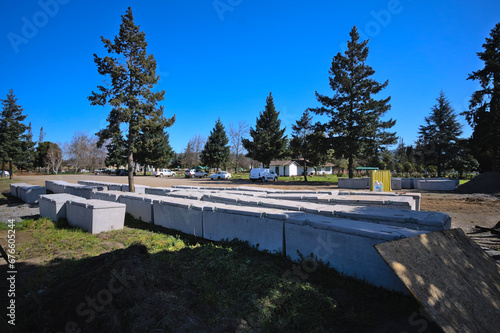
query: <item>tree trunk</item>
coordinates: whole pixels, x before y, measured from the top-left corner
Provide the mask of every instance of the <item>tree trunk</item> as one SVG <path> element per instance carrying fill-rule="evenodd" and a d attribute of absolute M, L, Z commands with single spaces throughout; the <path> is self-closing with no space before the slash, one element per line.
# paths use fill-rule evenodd
<path fill-rule="evenodd" d="M 349 178 L 354 178 L 353 169 L 353 157 L 351 156 L 349 156 L 348 161 L 348 168 Z"/>
<path fill-rule="evenodd" d="M 146 166 L 142 167 L 144 168 L 144 176 L 147 176 L 146 170 Z"/>
<path fill-rule="evenodd" d="M 9 162 L 9 170 L 10 176 L 9 174 L 9 178 L 11 181 L 13 177 L 12 166 L 12 159 L 10 159 Z"/>
<path fill-rule="evenodd" d="M 130 147 L 130 142 L 129 144 L 129 149 L 127 158 L 128 166 L 128 178 L 129 192 L 135 193 L 135 188 L 133 172 L 134 171 L 133 158 L 133 153 Z"/>

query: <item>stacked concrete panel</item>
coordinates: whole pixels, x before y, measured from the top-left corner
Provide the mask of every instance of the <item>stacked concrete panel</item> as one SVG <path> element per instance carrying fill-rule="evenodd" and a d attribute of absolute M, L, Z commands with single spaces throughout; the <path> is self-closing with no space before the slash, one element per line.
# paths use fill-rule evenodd
<path fill-rule="evenodd" d="M 67 185 L 69 185 L 73 184 L 65 181 L 53 180 L 46 180 L 45 183 L 46 190 L 51 192 L 55 194 L 60 193 L 66 193 L 66 189 L 65 189 Z"/>
<path fill-rule="evenodd" d="M 237 239 L 248 242 L 250 246 L 258 246 L 259 250 L 284 253 L 284 246 L 283 239 L 284 225 L 287 215 L 284 211 L 255 207 L 244 207 L 228 205 L 218 205 L 214 211 L 203 210 L 203 237 L 207 239 L 217 241 L 226 239 L 230 240 Z"/>
<path fill-rule="evenodd" d="M 177 230 L 187 234 L 203 237 L 203 217 L 202 212 L 212 210 L 215 208 L 215 204 L 208 202 L 179 198 L 168 198 L 171 200 L 153 200 L 153 211 L 155 224 L 165 227 L 165 228 Z"/>
<path fill-rule="evenodd" d="M 338 181 L 338 188 L 355 189 L 368 189 L 369 187 L 369 178 L 339 178 Z"/>
<path fill-rule="evenodd" d="M 389 196 L 367 195 L 334 195 L 332 196 L 325 196 L 321 197 L 316 201 L 320 203 L 350 205 L 362 206 L 379 207 L 394 209 L 402 209 L 415 210 L 415 202 L 412 198 L 408 197 L 398 196 Z"/>
<path fill-rule="evenodd" d="M 298 253 L 306 257 L 310 255 L 328 264 L 332 267 L 345 274 L 366 280 L 375 285 L 384 287 L 389 289 L 407 292 L 406 288 L 389 267 L 378 254 L 373 246 L 380 243 L 396 240 L 407 237 L 411 237 L 423 233 L 418 231 L 390 226 L 330 217 L 326 217 L 319 215 L 297 214 L 287 219 L 285 225 L 285 234 L 286 254 L 296 261 L 301 259 Z"/>
<path fill-rule="evenodd" d="M 69 194 L 62 193 L 60 194 L 50 194 L 40 195 L 39 204 L 39 208 L 40 216 L 49 218 L 55 222 L 62 218 L 66 218 L 66 203 L 69 201 L 79 201 L 77 200 L 85 201 L 85 199 Z"/>
<path fill-rule="evenodd" d="M 71 194 L 77 196 L 84 197 L 82 198 L 90 199 L 92 195 L 92 193 L 99 191 L 104 191 L 106 187 L 101 186 L 97 185 L 91 185 L 71 184 L 67 184 L 65 187 L 65 193 Z"/>
<path fill-rule="evenodd" d="M 23 183 L 11 183 L 10 186 L 10 191 L 11 195 L 15 197 L 20 198 L 18 191 L 18 188 L 24 186 L 31 186 L 31 184 Z"/>
<path fill-rule="evenodd" d="M 148 195 L 136 193 L 122 193 L 119 198 L 119 202 L 126 205 L 126 212 L 130 214 L 135 218 L 148 223 L 155 223 L 153 204 L 154 200 L 160 202 L 168 199 L 164 196 Z"/>
<path fill-rule="evenodd" d="M 27 203 L 37 203 L 41 194 L 46 194 L 46 190 L 45 187 L 41 186 L 31 185 L 25 185 L 21 186 L 17 186 L 17 194 L 18 198 Z"/>
<path fill-rule="evenodd" d="M 156 195 L 163 195 L 163 196 L 167 195 L 172 192 L 177 191 L 176 189 L 169 187 L 150 187 L 145 189 L 145 193 L 147 194 Z"/>
<path fill-rule="evenodd" d="M 391 178 L 391 188 L 393 191 L 396 190 L 401 190 L 402 188 L 402 179 L 400 178 Z"/>
<path fill-rule="evenodd" d="M 119 199 L 122 194 L 123 196 L 123 192 L 119 191 L 99 191 L 91 193 L 91 199 L 101 200 L 113 202 L 119 202 Z"/>
<path fill-rule="evenodd" d="M 98 200 L 85 200 L 79 199 L 66 202 L 66 217 L 69 225 L 81 228 L 82 229 L 93 234 L 110 231 L 123 229 L 126 209 L 124 204 Z"/>
<path fill-rule="evenodd" d="M 416 189 L 418 188 L 417 183 L 420 180 L 424 180 L 424 178 L 402 178 L 401 184 L 401 188 L 404 189 Z"/>
<path fill-rule="evenodd" d="M 453 191 L 457 187 L 459 183 L 459 179 L 428 179 L 424 180 L 421 180 L 417 181 L 417 188 L 421 190 L 432 191 Z"/>
<path fill-rule="evenodd" d="M 362 191 L 342 191 L 338 193 L 340 194 L 338 195 L 355 195 L 370 196 L 393 197 L 408 197 L 412 198 L 415 202 L 414 208 L 411 209 L 419 211 L 420 209 L 421 195 L 422 194 L 413 192 L 407 193 L 382 192 Z"/>

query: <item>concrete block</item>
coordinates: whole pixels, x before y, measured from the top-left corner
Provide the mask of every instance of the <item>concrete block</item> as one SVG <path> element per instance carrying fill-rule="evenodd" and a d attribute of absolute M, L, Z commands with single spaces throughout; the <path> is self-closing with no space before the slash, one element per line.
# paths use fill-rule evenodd
<path fill-rule="evenodd" d="M 410 229 L 430 232 L 437 231 L 446 230 L 451 228 L 451 218 L 447 213 L 433 212 L 427 212 L 408 210 L 389 209 L 374 207 L 364 207 L 342 206 L 331 206 L 334 210 L 333 215 L 337 217 L 344 218 L 366 222 L 383 224 L 393 226 Z M 329 207 L 319 208 L 319 213 L 325 215 L 331 215 L 332 213 Z"/>
<path fill-rule="evenodd" d="M 147 194 L 156 195 L 167 195 L 172 192 L 177 191 L 176 189 L 169 187 L 150 187 L 145 189 L 145 193 Z"/>
<path fill-rule="evenodd" d="M 215 204 L 209 202 L 197 201 L 179 198 L 168 198 L 172 200 L 167 201 L 153 200 L 153 204 L 154 224 L 195 236 L 204 237 L 203 232 L 203 217 L 202 212 L 205 210 L 209 211 L 215 209 Z"/>
<path fill-rule="evenodd" d="M 332 204 L 363 206 L 378 207 L 396 209 L 402 209 L 415 210 L 416 207 L 415 202 L 412 197 L 394 196 L 372 195 L 335 195 L 333 196 L 326 196 L 319 198 L 318 203 Z"/>
<path fill-rule="evenodd" d="M 440 180 L 431 179 L 427 180 L 419 180 L 417 183 L 417 188 L 421 190 L 432 191 L 453 191 L 458 186 L 459 180 Z"/>
<path fill-rule="evenodd" d="M 46 190 L 55 194 L 60 193 L 66 193 L 65 190 L 65 186 L 71 184 L 71 183 L 65 181 L 53 180 L 46 180 L 45 183 Z"/>
<path fill-rule="evenodd" d="M 103 191 L 108 187 L 106 187 L 99 185 L 91 185 L 71 184 L 67 184 L 65 187 L 65 192 L 72 195 L 79 196 L 84 198 L 89 199 L 92 197 L 92 193 L 95 192 L 99 191 Z"/>
<path fill-rule="evenodd" d="M 325 263 L 328 263 L 339 272 L 365 280 L 370 283 L 389 289 L 408 293 L 406 288 L 401 281 L 378 254 L 373 246 L 376 244 L 414 236 L 425 232 L 384 225 L 323 216 L 319 215 L 298 214 L 289 218 L 285 224 L 285 234 L 286 254 L 296 261 L 300 260 L 299 252 L 305 257 L 312 255 Z"/>
<path fill-rule="evenodd" d="M 91 198 L 89 199 L 101 200 L 113 202 L 119 202 L 119 199 L 122 194 L 123 196 L 123 192 L 119 191 L 98 191 L 96 192 L 92 192 L 91 194 Z"/>
<path fill-rule="evenodd" d="M 283 235 L 284 222 L 287 217 L 282 211 L 255 207 L 244 207 L 225 205 L 218 205 L 216 209 L 212 211 L 203 210 L 203 232 L 204 238 L 216 241 L 226 239 L 230 240 L 237 239 L 244 241 L 248 241 L 249 245 L 256 246 L 261 250 L 267 250 L 273 252 L 284 252 Z"/>
<path fill-rule="evenodd" d="M 416 192 L 406 193 L 384 192 L 361 191 L 342 191 L 338 193 L 340 194 L 338 195 L 355 195 L 370 196 L 393 197 L 407 197 L 412 198 L 415 202 L 414 208 L 411 209 L 414 210 L 420 211 L 421 194 Z"/>
<path fill-rule="evenodd" d="M 424 178 L 402 178 L 401 187 L 403 189 L 417 189 L 417 182 L 421 180 L 424 180 Z"/>
<path fill-rule="evenodd" d="M 125 184 L 110 183 L 108 186 L 108 190 L 111 191 L 122 191 L 122 188 Z"/>
<path fill-rule="evenodd" d="M 394 190 L 400 190 L 402 189 L 401 182 L 402 182 L 401 178 L 391 178 L 391 189 Z"/>
<path fill-rule="evenodd" d="M 149 195 L 134 193 L 128 193 L 122 193 L 119 198 L 119 202 L 126 205 L 126 212 L 130 214 L 135 218 L 148 223 L 154 223 L 153 200 L 162 201 L 168 199 L 163 196 Z"/>
<path fill-rule="evenodd" d="M 66 203 L 69 201 L 76 201 L 80 200 L 85 201 L 85 199 L 75 196 L 68 194 L 63 193 L 61 194 L 50 194 L 40 195 L 39 202 L 39 208 L 40 216 L 49 218 L 55 222 L 62 218 L 66 218 Z"/>
<path fill-rule="evenodd" d="M 368 189 L 369 187 L 369 178 L 339 178 L 338 181 L 338 188 L 357 189 Z"/>
<path fill-rule="evenodd" d="M 17 189 L 17 193 L 19 198 L 23 201 L 27 203 L 37 203 L 39 199 L 39 195 L 46 194 L 46 190 L 45 187 L 32 185 L 25 185 L 23 186 L 18 186 Z"/>
<path fill-rule="evenodd" d="M 198 191 L 195 192 L 194 190 L 192 191 L 178 191 L 169 193 L 169 197 L 180 198 L 195 200 L 201 200 L 204 194 L 203 192 L 198 190 Z"/>
<path fill-rule="evenodd" d="M 78 201 L 68 201 L 66 205 L 66 214 L 69 225 L 81 228 L 82 229 L 93 234 L 115 230 L 119 230 L 123 229 L 125 216 L 126 207 L 124 204 L 104 201 L 100 200 L 86 200 L 84 201 L 79 199 Z"/>
<path fill-rule="evenodd" d="M 31 184 L 23 183 L 11 183 L 10 186 L 10 191 L 11 195 L 15 197 L 20 198 L 20 196 L 18 192 L 18 188 L 24 186 L 31 186 Z"/>
<path fill-rule="evenodd" d="M 135 184 L 135 193 L 140 194 L 144 194 L 146 193 L 146 189 L 150 188 L 150 186 L 140 185 L 139 184 Z M 129 192 L 129 188 L 128 184 L 123 184 L 121 190 L 121 191 L 125 192 Z"/>

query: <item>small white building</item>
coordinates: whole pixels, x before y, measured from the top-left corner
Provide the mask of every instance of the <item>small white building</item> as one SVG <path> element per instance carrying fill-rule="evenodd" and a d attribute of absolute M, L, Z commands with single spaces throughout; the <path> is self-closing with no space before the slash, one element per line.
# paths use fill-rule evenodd
<path fill-rule="evenodd" d="M 280 176 L 296 176 L 304 174 L 304 159 L 295 159 L 293 160 L 271 161 L 270 165 L 270 169 L 276 172 Z M 334 164 L 330 163 L 326 163 L 326 165 L 317 167 L 317 175 L 332 175 L 333 171 Z M 314 174 L 315 170 L 314 167 L 307 165 L 307 170 L 308 174 Z"/>

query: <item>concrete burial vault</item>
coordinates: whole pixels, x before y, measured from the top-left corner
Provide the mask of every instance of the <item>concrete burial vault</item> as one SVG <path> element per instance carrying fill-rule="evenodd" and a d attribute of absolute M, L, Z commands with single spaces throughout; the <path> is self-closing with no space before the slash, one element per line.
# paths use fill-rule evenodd
<path fill-rule="evenodd" d="M 498 333 L 500 329 L 500 268 L 493 259 L 489 256 L 460 229 L 452 229 L 429 233 L 390 242 L 376 244 L 375 248 L 410 291 L 425 308 L 431 318 L 446 332 L 465 332 Z"/>

